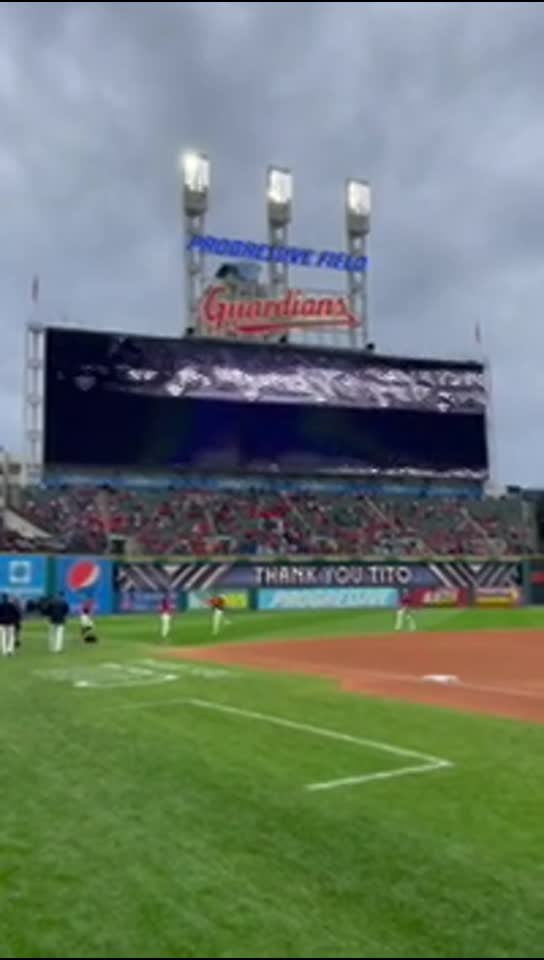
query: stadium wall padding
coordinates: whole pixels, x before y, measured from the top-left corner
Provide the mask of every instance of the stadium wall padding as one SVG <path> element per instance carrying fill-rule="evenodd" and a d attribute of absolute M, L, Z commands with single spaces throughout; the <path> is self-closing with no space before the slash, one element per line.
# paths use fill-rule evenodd
<path fill-rule="evenodd" d="M 477 601 L 483 605 L 517 603 L 524 601 L 524 563 L 518 559 L 484 560 L 462 559 L 376 562 L 334 561 L 322 559 L 295 561 L 233 559 L 225 558 L 223 562 L 168 558 L 159 560 L 148 559 L 120 561 L 114 565 L 116 609 L 135 612 L 154 600 L 155 609 L 159 597 L 166 592 L 177 599 L 179 605 L 195 609 L 202 608 L 211 593 L 223 592 L 238 609 L 247 604 L 252 609 L 261 609 L 266 602 L 263 591 L 274 591 L 276 609 L 283 601 L 278 598 L 281 591 L 343 590 L 360 591 L 361 606 L 383 605 L 388 590 L 386 606 L 396 605 L 399 591 L 408 592 L 414 606 L 466 606 Z M 340 594 L 329 593 L 333 607 L 340 604 Z M 297 603 L 310 605 L 317 601 L 308 595 L 308 600 L 298 599 Z M 351 602 L 355 603 L 353 592 Z"/>
<path fill-rule="evenodd" d="M 531 558 L 526 562 L 525 577 L 527 601 L 533 605 L 544 605 L 544 557 Z"/>
<path fill-rule="evenodd" d="M 13 554 L 0 555 L 0 593 L 7 593 L 18 597 L 23 601 L 37 599 L 47 593 L 51 588 L 51 574 L 49 557 L 41 555 Z"/>
<path fill-rule="evenodd" d="M 55 590 L 63 592 L 72 612 L 77 612 L 84 601 L 91 601 L 95 612 L 100 615 L 111 614 L 115 610 L 113 589 L 114 581 L 113 563 L 110 559 L 102 557 L 74 556 L 57 556 L 54 562 L 55 574 L 54 578 Z"/>
<path fill-rule="evenodd" d="M 0 590 L 29 600 L 60 589 L 65 592 L 72 608 L 79 607 L 85 598 L 93 600 L 98 613 L 156 611 L 160 597 L 166 593 L 175 598 L 179 609 L 205 609 L 210 594 L 220 592 L 226 594 L 233 609 L 259 609 L 259 590 L 360 590 L 408 592 L 413 606 L 465 606 L 475 603 L 479 606 L 527 603 L 544 605 L 544 557 L 491 559 L 456 558 L 444 559 L 374 561 L 345 559 L 282 560 L 276 559 L 216 558 L 211 562 L 189 558 L 168 558 L 113 561 L 109 558 L 90 556 L 45 556 L 22 554 L 0 554 Z M 379 603 L 377 594 L 360 595 L 372 605 Z"/>

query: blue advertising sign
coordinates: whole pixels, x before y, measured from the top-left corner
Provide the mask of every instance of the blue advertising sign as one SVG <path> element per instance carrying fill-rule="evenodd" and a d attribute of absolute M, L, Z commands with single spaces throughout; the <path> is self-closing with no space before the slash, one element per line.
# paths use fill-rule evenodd
<path fill-rule="evenodd" d="M 257 598 L 257 608 L 262 611 L 282 610 L 349 609 L 372 608 L 395 608 L 398 603 L 398 593 L 397 589 L 334 588 L 284 589 L 263 589 L 258 591 Z"/>
<path fill-rule="evenodd" d="M 260 262 L 280 262 L 295 266 L 328 269 L 346 272 L 358 272 L 366 270 L 369 259 L 365 256 L 355 257 L 346 252 L 312 249 L 278 245 L 278 246 L 235 239 L 217 237 L 212 235 L 194 235 L 188 241 L 187 248 L 220 257 L 231 257 Z"/>
<path fill-rule="evenodd" d="M 165 593 L 155 590 L 136 590 L 122 591 L 119 593 L 117 605 L 117 612 L 134 614 L 141 613 L 159 612 L 160 603 Z"/>
<path fill-rule="evenodd" d="M 45 556 L 11 555 L 0 555 L 0 593 L 7 593 L 18 597 L 23 600 L 37 598 L 45 594 L 47 589 L 47 560 Z"/>
<path fill-rule="evenodd" d="M 144 613 L 155 613 L 159 615 L 161 604 L 166 595 L 174 607 L 179 610 L 184 608 L 184 596 L 182 592 L 171 590 L 166 591 L 157 589 L 129 589 L 127 590 L 122 590 L 118 593 L 116 605 L 116 612 L 129 614 Z"/>
<path fill-rule="evenodd" d="M 92 601 L 95 614 L 110 614 L 113 610 L 113 573 L 111 561 L 103 558 L 70 556 L 56 558 L 55 575 L 56 591 L 63 591 L 72 612 L 79 612 L 83 601 Z"/>

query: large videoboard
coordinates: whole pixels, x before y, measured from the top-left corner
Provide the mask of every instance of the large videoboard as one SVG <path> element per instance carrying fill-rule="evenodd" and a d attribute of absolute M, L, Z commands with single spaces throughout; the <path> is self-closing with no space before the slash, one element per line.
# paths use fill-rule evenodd
<path fill-rule="evenodd" d="M 386 473 L 392 475 L 451 475 L 482 478 L 487 472 L 485 377 L 481 364 L 451 363 L 289 347 L 131 336 L 50 328 L 46 337 L 45 466 L 142 468 L 221 472 Z"/>

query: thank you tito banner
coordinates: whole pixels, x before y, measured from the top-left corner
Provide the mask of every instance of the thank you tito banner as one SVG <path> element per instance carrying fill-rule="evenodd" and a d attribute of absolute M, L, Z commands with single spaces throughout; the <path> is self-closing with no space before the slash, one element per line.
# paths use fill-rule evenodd
<path fill-rule="evenodd" d="M 419 582 L 425 583 L 431 578 L 425 567 L 382 564 L 368 564 L 364 565 L 352 564 L 334 564 L 268 565 L 254 565 L 252 569 L 254 584 L 260 587 L 349 587 L 353 586 L 384 587 L 403 587 Z"/>

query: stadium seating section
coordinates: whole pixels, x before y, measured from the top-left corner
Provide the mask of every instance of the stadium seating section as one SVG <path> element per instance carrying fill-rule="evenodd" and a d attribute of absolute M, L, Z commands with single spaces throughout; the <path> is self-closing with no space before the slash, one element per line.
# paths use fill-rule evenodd
<path fill-rule="evenodd" d="M 199 490 L 141 491 L 69 488 L 26 490 L 18 506 L 18 513 L 46 535 L 46 539 L 30 541 L 17 534 L 3 531 L 1 549 L 85 552 L 101 554 L 110 551 L 112 537 L 125 538 L 127 553 L 143 555 L 308 555 L 395 556 L 442 555 L 502 556 L 534 552 L 534 527 L 526 505 L 516 497 L 467 501 L 434 499 L 386 499 L 359 495 L 299 494 L 251 492 L 213 493 Z"/>

